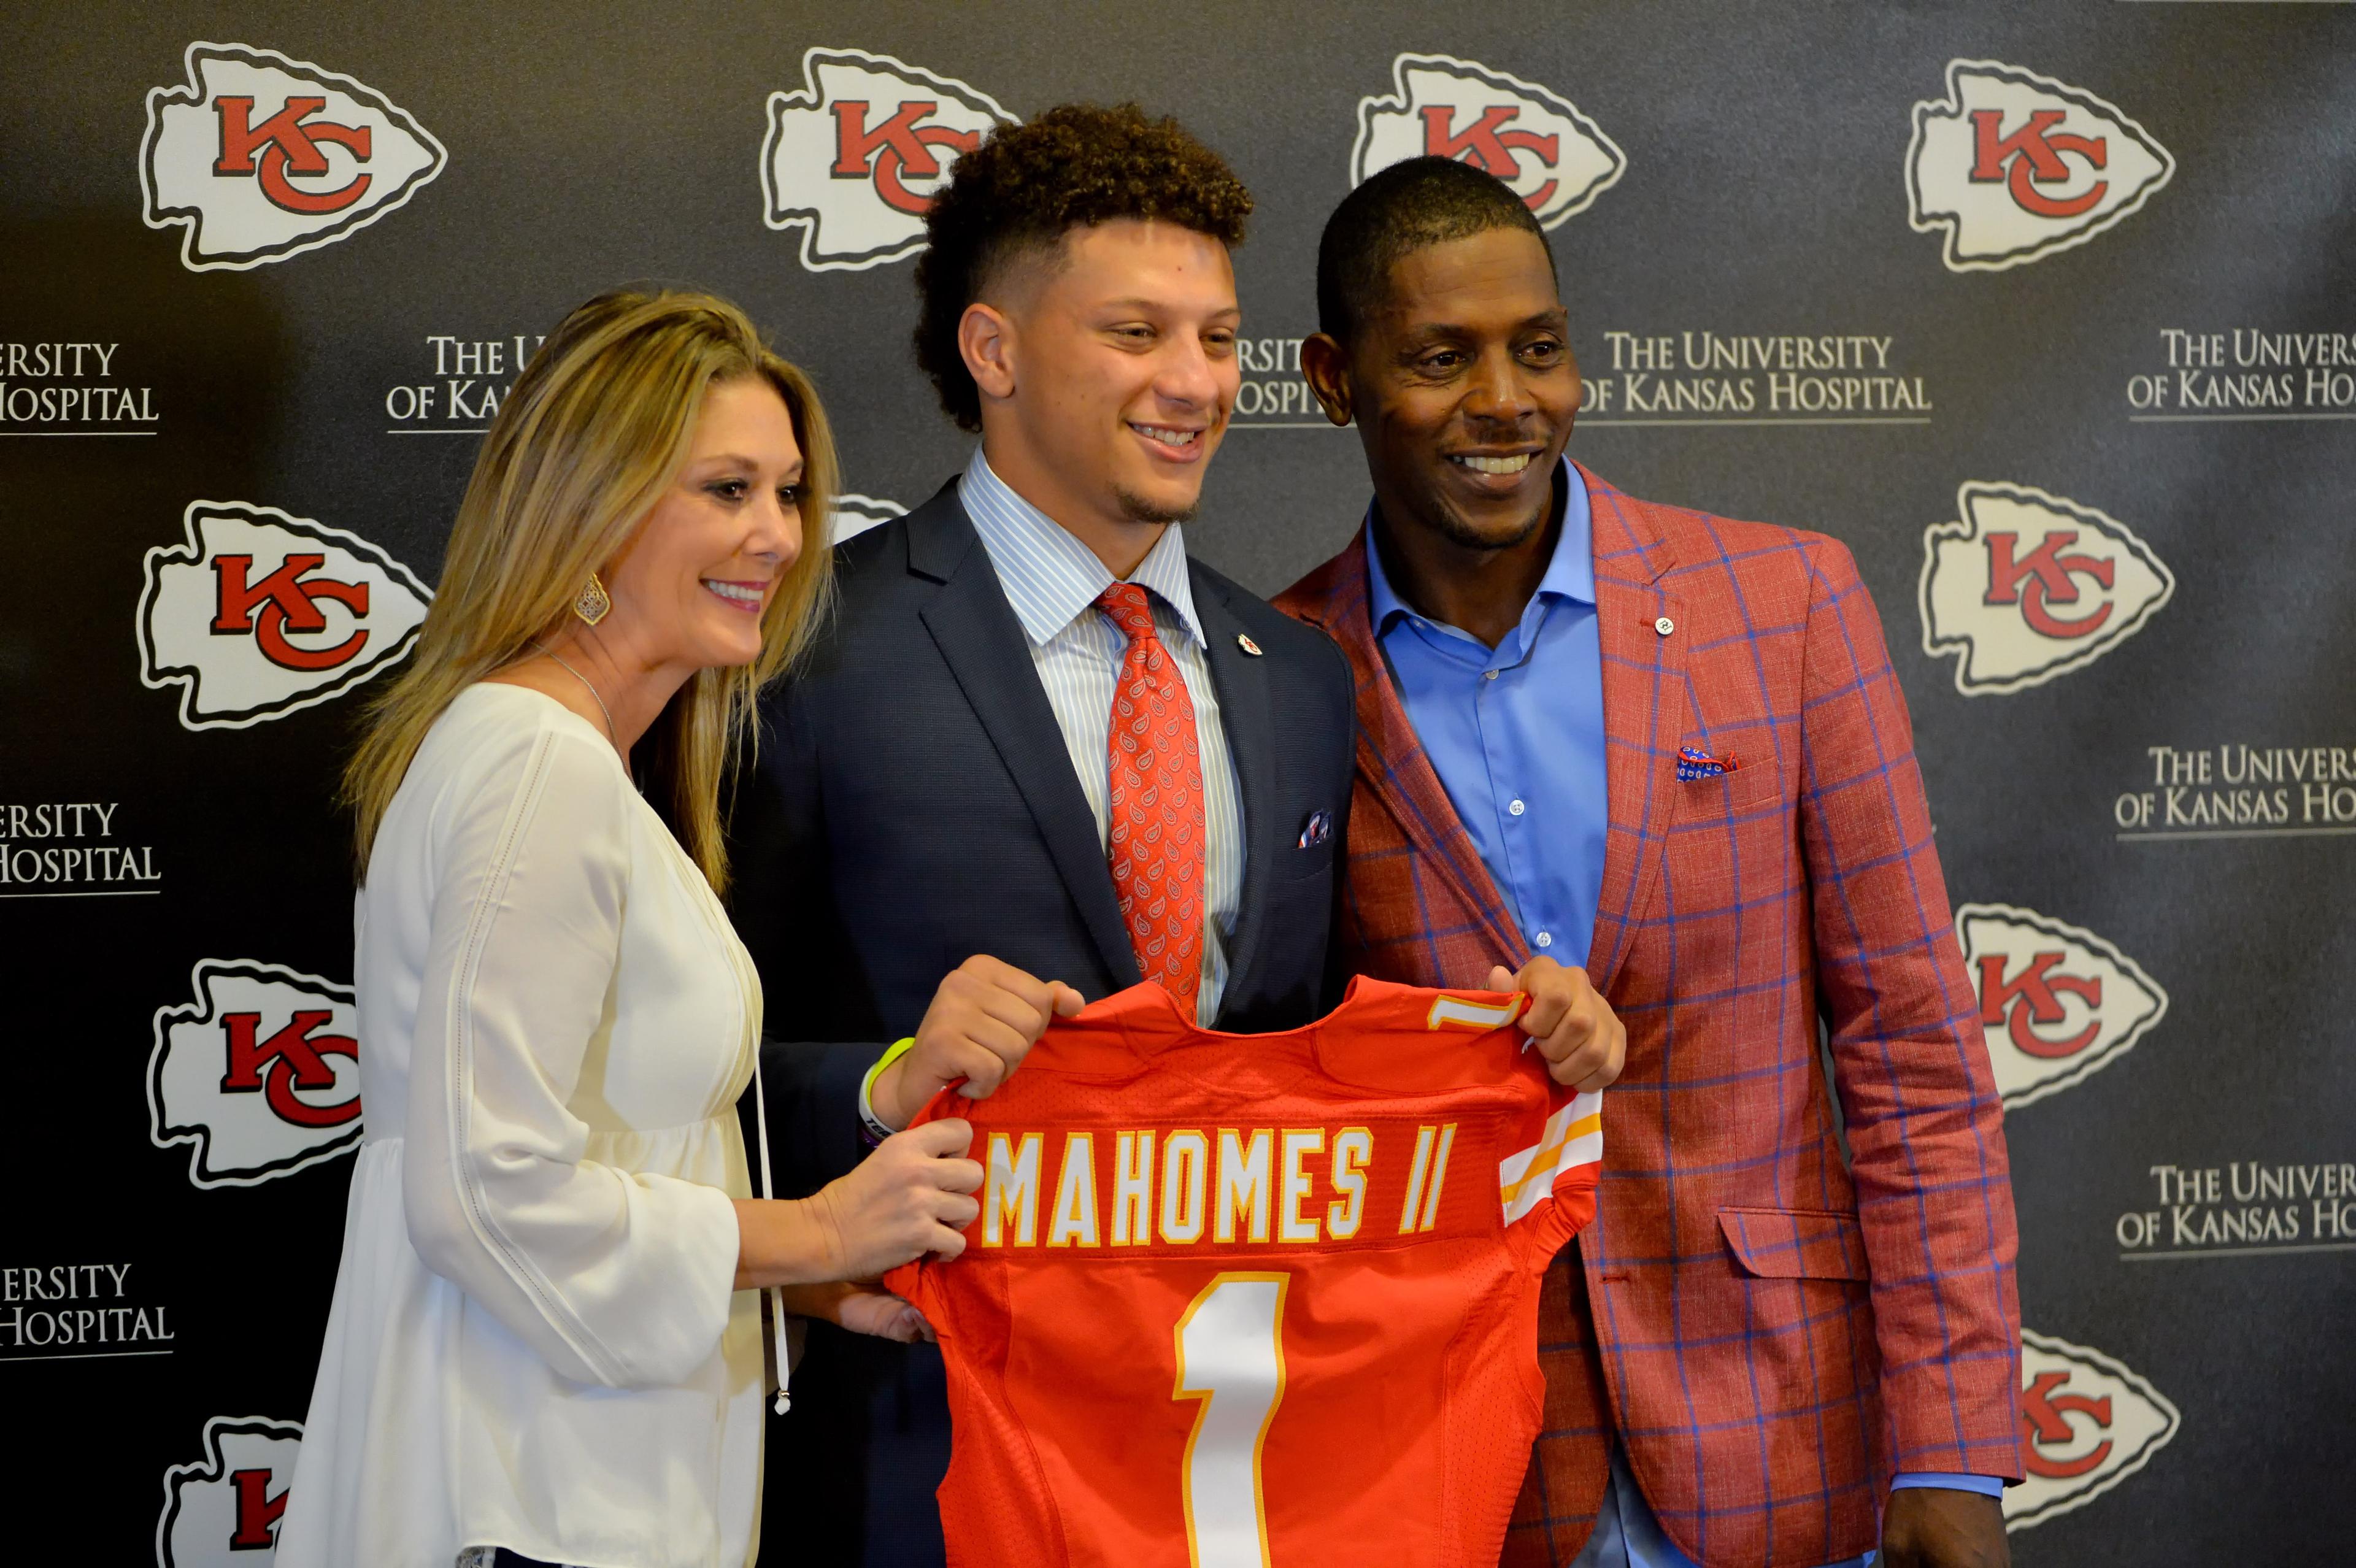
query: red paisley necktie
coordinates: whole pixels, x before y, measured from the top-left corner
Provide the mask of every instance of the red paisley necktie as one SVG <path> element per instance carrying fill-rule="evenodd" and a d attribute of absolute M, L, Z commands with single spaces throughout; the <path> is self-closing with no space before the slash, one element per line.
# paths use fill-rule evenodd
<path fill-rule="evenodd" d="M 1205 817 L 1198 738 L 1192 701 L 1174 658 L 1158 639 L 1145 589 L 1115 582 L 1096 603 L 1129 639 L 1111 707 L 1108 745 L 1109 865 L 1122 915 L 1144 980 L 1162 985 L 1190 1014 L 1195 1007 L 1200 982 L 1205 854 Z"/>

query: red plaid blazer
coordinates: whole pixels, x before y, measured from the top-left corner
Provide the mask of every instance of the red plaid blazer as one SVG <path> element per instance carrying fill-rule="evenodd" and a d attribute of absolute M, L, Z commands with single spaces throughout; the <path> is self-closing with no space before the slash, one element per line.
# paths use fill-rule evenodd
<path fill-rule="evenodd" d="M 1595 1221 L 1550 1273 L 1539 1323 L 1547 1409 L 1505 1554 L 1506 1563 L 1569 1563 L 1592 1530 L 1614 1432 L 1665 1531 L 1702 1564 L 1812 1568 L 1874 1547 L 1879 1501 L 1895 1469 L 2019 1476 L 2016 1232 L 1998 1101 L 1933 841 L 1906 711 L 1875 610 L 1846 549 L 1830 538 L 1638 501 L 1580 469 L 1591 498 L 1611 822 L 1589 972 L 1629 1029 L 1625 1074 L 1604 1099 L 1604 1172 Z M 1341 932 L 1344 960 L 1364 972 L 1419 986 L 1480 986 L 1493 963 L 1521 964 L 1527 949 L 1414 734 L 1371 635 L 1364 534 L 1286 592 L 1278 605 L 1333 635 L 1355 666 L 1360 732 Z M 1679 782 L 1679 748 L 1737 760 L 1726 776 Z M 1851 1154 L 1845 1162 L 1818 1054 L 1823 1016 Z"/>

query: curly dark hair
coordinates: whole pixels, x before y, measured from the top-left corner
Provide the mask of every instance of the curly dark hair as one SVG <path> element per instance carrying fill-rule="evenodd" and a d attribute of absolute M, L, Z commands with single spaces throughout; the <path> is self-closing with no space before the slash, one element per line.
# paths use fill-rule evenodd
<path fill-rule="evenodd" d="M 1183 226 L 1234 248 L 1241 243 L 1253 198 L 1223 159 L 1171 118 L 1151 121 L 1134 102 L 1109 107 L 1084 104 L 1058 105 L 1026 123 L 998 128 L 977 150 L 961 155 L 926 218 L 929 243 L 915 270 L 921 315 L 913 337 L 918 364 L 934 381 L 944 410 L 966 431 L 981 430 L 980 392 L 958 351 L 958 325 L 966 309 L 1012 261 L 1058 247 L 1069 229 L 1120 219 L 1158 219 Z"/>

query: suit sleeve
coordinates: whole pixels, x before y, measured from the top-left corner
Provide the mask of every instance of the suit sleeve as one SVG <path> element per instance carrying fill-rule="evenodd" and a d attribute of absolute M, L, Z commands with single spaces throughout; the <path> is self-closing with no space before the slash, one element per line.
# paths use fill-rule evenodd
<path fill-rule="evenodd" d="M 834 925 L 829 856 L 808 709 L 789 682 L 769 700 L 758 761 L 738 778 L 732 805 L 733 919 L 761 975 L 765 1004 L 761 1061 L 775 1196 L 805 1197 L 855 1167 L 867 1152 L 859 1132 L 858 1096 L 864 1075 L 883 1049 L 882 1043 L 812 1041 L 796 1035 L 813 997 L 840 980 L 841 934 Z M 759 1114 L 749 1093 L 740 1113 L 748 1119 Z M 748 1147 L 758 1147 L 754 1127 L 746 1126 Z"/>
<path fill-rule="evenodd" d="M 1896 1468 L 2020 1477 L 2017 1408 L 2019 1343 L 2015 1222 L 2000 1108 L 1974 997 L 1954 932 L 1902 694 L 1890 667 L 1879 620 L 1846 548 L 1829 539 L 1812 540 L 1802 737 L 1801 833 L 1809 880 L 1820 998 L 1846 1123 L 1871 1285 L 1884 1399 L 1896 1434 Z"/>
<path fill-rule="evenodd" d="M 680 1383 L 714 1353 L 727 1321 L 739 1243 L 733 1201 L 719 1188 L 603 1165 L 585 1157 L 588 1126 L 570 1110 L 592 1039 L 608 1016 L 631 870 L 627 784 L 593 739 L 548 729 L 524 736 L 453 794 L 436 848 L 438 877 L 412 1048 L 402 1189 L 409 1235 L 419 1254 L 569 1379 L 623 1388 Z"/>

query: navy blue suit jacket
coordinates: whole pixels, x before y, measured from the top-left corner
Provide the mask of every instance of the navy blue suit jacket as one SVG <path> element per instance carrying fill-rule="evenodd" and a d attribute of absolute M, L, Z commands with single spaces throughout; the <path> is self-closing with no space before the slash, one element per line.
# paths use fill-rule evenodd
<path fill-rule="evenodd" d="M 763 1055 L 772 1157 L 782 1196 L 806 1193 L 850 1169 L 862 1155 L 855 1097 L 883 1043 L 913 1033 L 946 973 L 983 953 L 1098 999 L 1140 981 L 1095 822 L 1012 607 L 952 483 L 917 510 L 863 533 L 838 552 L 839 609 L 817 648 L 765 701 L 758 763 L 739 782 L 734 806 L 734 917 L 762 974 L 766 1017 Z M 1245 869 L 1217 1029 L 1247 1034 L 1298 1027 L 1321 1015 L 1339 992 L 1330 945 L 1355 747 L 1353 674 L 1334 643 L 1198 562 L 1190 562 L 1192 589 L 1240 788 Z M 948 1424 L 939 1354 L 814 1327 L 793 1384 L 793 1410 L 771 1427 L 763 1555 L 802 1563 L 929 1564 L 943 1561 L 934 1491 L 948 1466 Z M 1304 848 L 1304 828 L 1318 812 L 1331 816 L 1331 836 Z"/>

